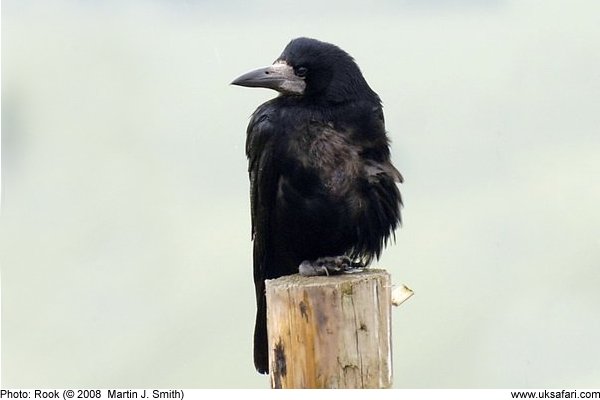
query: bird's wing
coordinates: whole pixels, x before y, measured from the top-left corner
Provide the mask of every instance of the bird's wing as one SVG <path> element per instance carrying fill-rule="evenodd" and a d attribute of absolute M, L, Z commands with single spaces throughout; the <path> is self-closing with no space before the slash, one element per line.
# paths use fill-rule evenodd
<path fill-rule="evenodd" d="M 265 280 L 268 276 L 269 250 L 272 246 L 270 230 L 278 187 L 279 177 L 279 169 L 275 160 L 273 127 L 269 115 L 269 108 L 267 103 L 257 109 L 250 121 L 247 132 L 246 151 L 249 162 L 249 167 L 253 252 L 253 270 L 257 307 L 256 322 L 254 334 L 254 360 L 255 366 L 260 373 L 268 373 L 268 359 L 266 313 Z"/>
<path fill-rule="evenodd" d="M 269 230 L 271 213 L 274 208 L 279 176 L 278 168 L 274 162 L 273 139 L 272 128 L 269 118 L 268 110 L 261 106 L 253 115 L 248 126 L 246 148 L 246 152 L 249 162 L 250 193 L 251 205 L 252 235 L 254 246 L 254 276 L 257 300 L 264 295 L 265 266 L 269 239 Z"/>
<path fill-rule="evenodd" d="M 383 112 L 380 105 L 372 108 L 363 107 L 364 113 L 357 113 L 358 117 L 354 126 L 356 130 L 352 132 L 355 139 L 361 146 L 361 197 L 363 206 L 357 217 L 355 223 L 359 233 L 352 252 L 353 256 L 361 258 L 368 263 L 371 259 L 379 257 L 383 248 L 390 237 L 395 237 L 394 231 L 401 223 L 401 216 L 402 198 L 397 184 L 404 182 L 401 173 L 392 165 L 389 147 L 389 139 L 386 134 Z"/>

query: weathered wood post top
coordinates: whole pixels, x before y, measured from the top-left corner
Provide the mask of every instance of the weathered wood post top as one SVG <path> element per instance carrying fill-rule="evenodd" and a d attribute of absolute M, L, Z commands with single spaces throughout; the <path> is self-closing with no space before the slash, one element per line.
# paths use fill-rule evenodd
<path fill-rule="evenodd" d="M 330 276 L 310 276 L 292 275 L 266 281 L 267 316 L 271 385 L 275 388 L 389 388 L 392 384 L 391 323 L 391 285 L 390 276 L 385 270 L 367 269 L 359 273 Z"/>

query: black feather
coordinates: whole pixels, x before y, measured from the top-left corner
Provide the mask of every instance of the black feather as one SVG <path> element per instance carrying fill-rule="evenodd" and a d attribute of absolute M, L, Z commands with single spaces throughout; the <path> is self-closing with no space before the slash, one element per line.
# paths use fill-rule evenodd
<path fill-rule="evenodd" d="M 268 373 L 269 367 L 266 327 L 266 308 L 264 280 L 297 273 L 299 264 L 305 260 L 314 260 L 320 257 L 345 255 L 367 264 L 379 256 L 401 221 L 400 210 L 402 203 L 397 184 L 403 179 L 390 160 L 389 142 L 386 134 L 380 98 L 370 88 L 353 59 L 335 45 L 301 37 L 290 42 L 278 60 L 294 68 L 306 67 L 306 89 L 302 95 L 282 95 L 263 104 L 255 111 L 248 125 L 246 151 L 249 162 L 252 226 L 254 245 L 254 279 L 256 291 L 257 311 L 254 344 L 255 366 L 260 373 Z"/>

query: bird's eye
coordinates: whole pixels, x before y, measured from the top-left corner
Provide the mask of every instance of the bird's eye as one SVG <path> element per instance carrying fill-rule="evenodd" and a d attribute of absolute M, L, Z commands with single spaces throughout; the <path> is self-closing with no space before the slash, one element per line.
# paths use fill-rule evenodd
<path fill-rule="evenodd" d="M 305 77 L 307 73 L 308 69 L 305 67 L 301 67 L 303 66 L 295 68 L 294 72 L 296 76 L 301 77 Z"/>

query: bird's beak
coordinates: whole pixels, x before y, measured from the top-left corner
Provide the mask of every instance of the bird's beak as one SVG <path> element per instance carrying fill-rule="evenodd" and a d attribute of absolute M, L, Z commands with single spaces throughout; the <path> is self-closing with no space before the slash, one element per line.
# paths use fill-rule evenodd
<path fill-rule="evenodd" d="M 260 87 L 273 89 L 283 93 L 300 95 L 303 94 L 306 87 L 306 83 L 304 79 L 295 75 L 293 67 L 284 62 L 280 61 L 266 67 L 257 69 L 244 74 L 234 80 L 231 84 L 234 85 L 249 87 Z"/>

